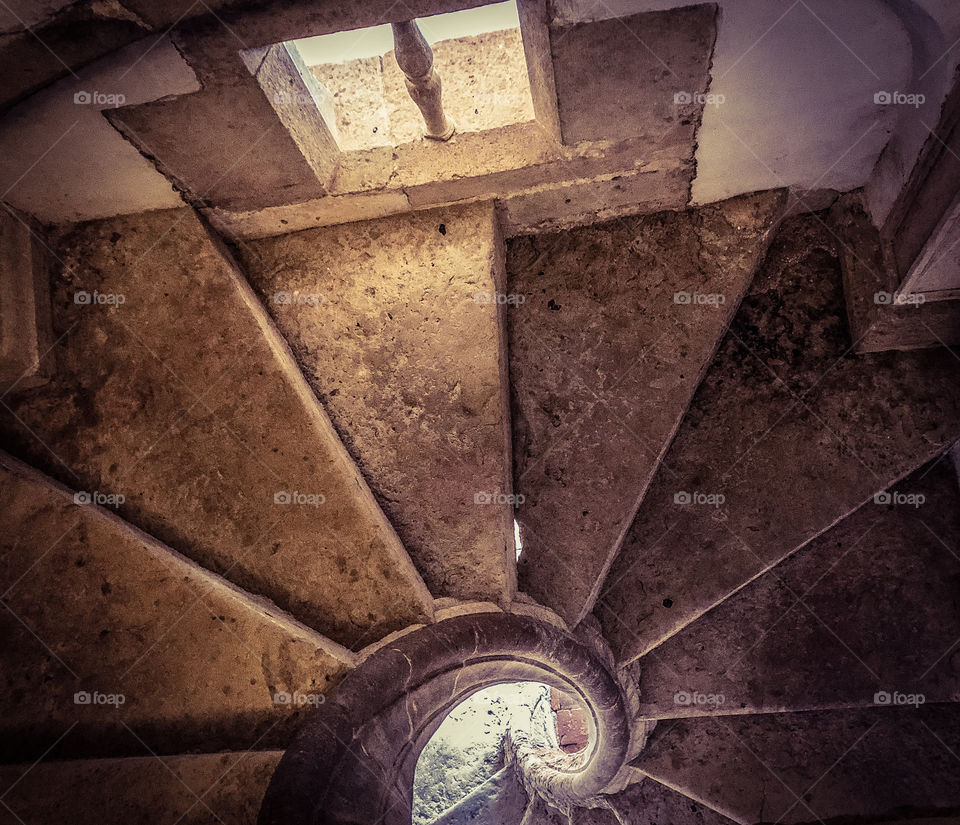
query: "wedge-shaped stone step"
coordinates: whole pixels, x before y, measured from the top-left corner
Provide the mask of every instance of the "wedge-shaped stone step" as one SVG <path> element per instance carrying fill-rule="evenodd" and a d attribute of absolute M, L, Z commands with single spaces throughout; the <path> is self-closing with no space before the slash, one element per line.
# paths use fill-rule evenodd
<path fill-rule="evenodd" d="M 282 752 L 276 749 L 212 754 L 138 757 L 50 762 L 0 767 L 0 787 L 5 792 L 0 807 L 0 825 L 61 825 L 67 821 L 75 825 L 131 825 L 138 822 L 162 825 L 255 825 L 262 797 Z"/>
<path fill-rule="evenodd" d="M 912 816 L 951 817 L 937 821 L 954 822 L 960 813 L 960 772 L 956 769 L 960 746 L 960 705 L 928 705 L 920 707 L 879 708 L 676 720 L 674 724 L 657 726 L 646 751 L 633 764 L 654 778 L 708 804 L 742 825 L 777 822 L 789 825 L 812 822 L 898 820 Z"/>
<path fill-rule="evenodd" d="M 608 577 L 596 610 L 619 661 L 626 662 L 642 655 L 901 478 L 938 455 L 960 437 L 960 360 L 949 350 L 853 355 L 846 327 L 840 271 L 833 236 L 819 215 L 806 215 L 785 222 L 751 290 L 744 301 L 649 490 Z"/>
<path fill-rule="evenodd" d="M 922 695 L 925 702 L 960 701 L 960 605 L 956 597 L 960 573 L 960 497 L 953 465 L 945 455 L 891 488 L 640 659 L 642 716 L 667 717 L 865 706 L 886 702 L 893 704 L 910 695 Z M 797 655 L 797 650 L 816 651 L 816 655 Z"/>
<path fill-rule="evenodd" d="M 7 395 L 0 410 L 0 426 L 15 452 L 77 490 L 126 498 L 118 508 L 125 518 L 176 549 L 249 590 L 269 598 L 311 626 L 346 645 L 358 647 L 431 614 L 429 594 L 293 360 L 290 352 L 242 277 L 189 209 L 138 214 L 84 224 L 66 230 L 54 245 L 63 264 L 53 283 L 55 349 L 47 357 L 56 358 L 56 377 L 43 388 Z"/>
<path fill-rule="evenodd" d="M 520 588 L 576 624 L 592 607 L 599 589 L 649 483 L 763 255 L 785 198 L 780 191 L 736 198 L 700 209 L 623 219 L 563 233 L 512 239 L 508 245 L 508 292 L 523 300 L 509 315 L 511 385 L 514 427 L 515 489 L 524 499 L 518 512 L 523 548 L 519 571 Z"/>
<path fill-rule="evenodd" d="M 465 825 L 470 822 L 476 825 L 503 825 L 520 822 L 528 805 L 528 799 L 512 765 L 500 770 L 453 806 L 431 821 L 429 825 Z"/>
<path fill-rule="evenodd" d="M 575 825 L 620 825 L 617 814 L 629 825 L 732 825 L 732 821 L 711 809 L 665 786 L 649 777 L 645 778 L 621 792 L 610 796 L 609 801 L 617 813 L 606 809 L 586 809 L 577 811 L 574 818 Z"/>
<path fill-rule="evenodd" d="M 501 334 L 504 303 L 503 249 L 492 204 L 482 203 L 317 229 L 242 244 L 248 275 L 295 353 L 298 361 L 434 595 L 505 602 L 515 592 L 515 577 L 505 353 Z"/>
<path fill-rule="evenodd" d="M 305 715 L 356 661 L 354 655 L 262 601 L 255 600 L 96 505 L 75 503 L 75 494 L 6 455 L 0 454 L 0 624 L 3 691 L 0 706 L 0 759 L 7 762 L 34 759 L 56 744 L 58 755 L 118 755 L 253 746 L 262 740 L 283 745 Z"/>

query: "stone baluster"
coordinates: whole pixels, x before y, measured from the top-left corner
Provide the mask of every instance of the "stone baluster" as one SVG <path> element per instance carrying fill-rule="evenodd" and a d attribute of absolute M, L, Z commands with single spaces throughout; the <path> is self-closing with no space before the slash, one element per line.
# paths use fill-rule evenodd
<path fill-rule="evenodd" d="M 454 123 L 444 114 L 441 96 L 441 81 L 433 66 L 433 53 L 415 21 L 406 21 L 392 24 L 396 59 L 405 76 L 406 84 L 409 94 L 420 110 L 426 124 L 426 137 L 436 140 L 448 140 L 455 131 Z"/>

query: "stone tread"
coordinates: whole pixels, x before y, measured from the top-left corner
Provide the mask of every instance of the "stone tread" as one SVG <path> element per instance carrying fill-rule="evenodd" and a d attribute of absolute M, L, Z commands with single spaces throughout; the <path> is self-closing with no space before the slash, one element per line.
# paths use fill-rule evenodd
<path fill-rule="evenodd" d="M 52 244 L 60 259 L 53 282 L 56 376 L 47 386 L 6 396 L 0 415 L 0 428 L 15 454 L 77 489 L 125 495 L 120 511 L 128 521 L 251 592 L 262 595 L 336 641 L 355 648 L 431 615 L 431 597 L 277 332 L 240 273 L 190 209 L 179 209 L 119 217 L 65 228 Z"/>
<path fill-rule="evenodd" d="M 639 503 L 762 256 L 783 203 L 783 193 L 770 191 L 684 212 L 664 212 L 556 234 L 512 239 L 508 245 L 508 293 L 523 296 L 523 303 L 509 309 L 510 363 L 516 492 L 525 497 L 518 511 L 523 550 L 518 573 L 521 589 L 575 624 L 589 611 Z"/>
<path fill-rule="evenodd" d="M 0 767 L 0 785 L 6 792 L 0 810 L 0 825 L 59 825 L 68 821 L 74 825 L 215 825 L 255 825 L 261 798 L 283 751 L 277 750 L 257 750 L 211 754 L 176 755 L 157 758 L 152 756 L 49 762 L 32 765 L 7 765 Z"/>
<path fill-rule="evenodd" d="M 901 478 L 946 450 L 960 435 L 960 359 L 948 349 L 855 356 L 847 333 L 836 240 L 819 215 L 804 215 L 785 222 L 656 475 L 611 570 L 597 608 L 607 638 L 622 664 L 643 655 Z"/>
<path fill-rule="evenodd" d="M 941 457 L 895 485 L 879 503 L 871 501 L 639 660 L 641 679 L 641 714 L 649 718 L 873 706 L 876 693 L 923 693 L 927 702 L 960 701 L 960 605 L 956 598 L 960 569 L 955 540 L 960 533 L 957 480 L 948 456 Z M 797 656 L 797 650 L 816 651 L 816 656 Z"/>
<path fill-rule="evenodd" d="M 480 203 L 317 229 L 240 244 L 247 274 L 367 480 L 434 596 L 505 603 L 516 590 L 512 508 L 507 501 L 511 480 L 505 356 L 501 333 L 503 309 L 494 296 L 503 294 L 503 250 L 492 203 Z"/>
<path fill-rule="evenodd" d="M 295 731 L 307 711 L 355 665 L 355 655 L 302 625 L 265 600 L 257 600 L 93 504 L 75 504 L 74 493 L 6 455 L 0 454 L 0 586 L 3 595 L 2 632 L 1 759 L 38 757 L 56 743 L 56 753 L 74 756 L 125 755 L 193 749 L 205 750 L 282 743 Z M 291 703 L 276 702 L 277 693 L 290 694 Z M 97 694 L 124 698 L 97 700 Z"/>

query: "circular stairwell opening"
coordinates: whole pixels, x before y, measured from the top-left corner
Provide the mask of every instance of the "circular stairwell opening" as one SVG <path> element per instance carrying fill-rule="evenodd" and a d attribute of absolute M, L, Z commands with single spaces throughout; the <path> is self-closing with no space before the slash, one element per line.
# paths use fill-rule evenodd
<path fill-rule="evenodd" d="M 528 732 L 532 743 L 539 747 L 570 752 L 583 749 L 589 741 L 584 710 L 568 696 L 544 684 L 535 682 L 514 682 L 495 685 L 479 690 L 453 708 L 427 743 L 418 759 L 413 784 L 412 825 L 431 825 L 475 791 L 483 794 L 485 783 L 493 794 L 498 775 L 504 768 L 504 738 L 509 727 L 520 728 Z M 583 733 L 571 748 L 570 720 L 578 714 Z"/>

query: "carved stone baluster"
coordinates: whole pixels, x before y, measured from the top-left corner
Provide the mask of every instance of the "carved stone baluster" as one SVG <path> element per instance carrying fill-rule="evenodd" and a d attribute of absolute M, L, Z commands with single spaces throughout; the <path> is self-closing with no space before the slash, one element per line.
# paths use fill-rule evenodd
<path fill-rule="evenodd" d="M 426 137 L 436 140 L 448 140 L 455 131 L 454 123 L 444 114 L 441 96 L 441 81 L 439 75 L 433 70 L 433 53 L 415 21 L 406 21 L 392 24 L 396 58 L 399 66 L 404 73 L 408 92 L 421 111 L 427 128 Z"/>

